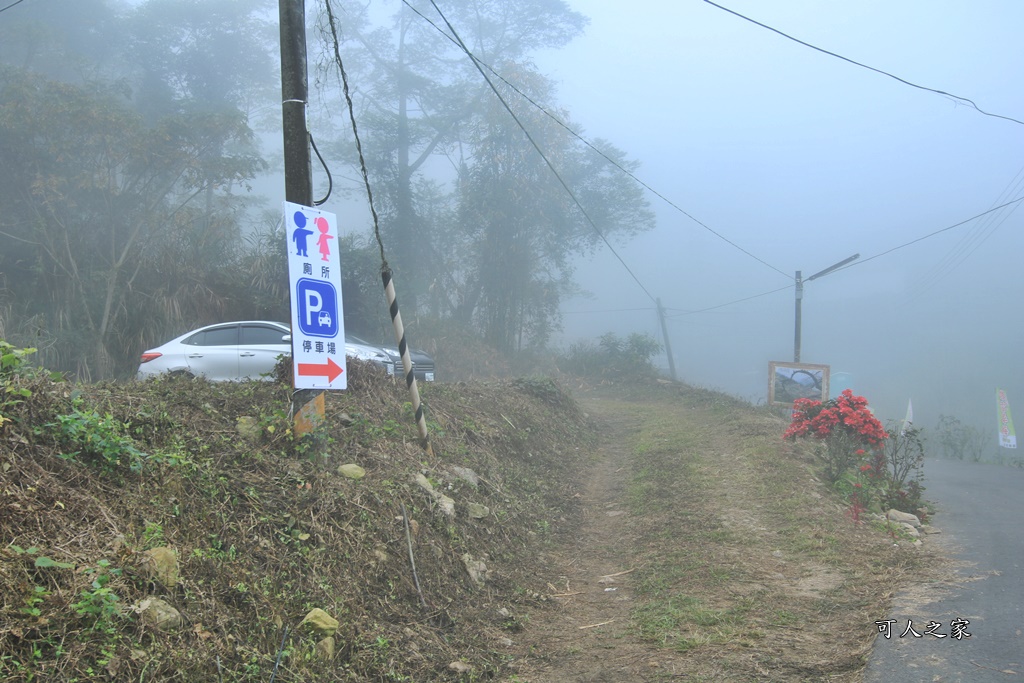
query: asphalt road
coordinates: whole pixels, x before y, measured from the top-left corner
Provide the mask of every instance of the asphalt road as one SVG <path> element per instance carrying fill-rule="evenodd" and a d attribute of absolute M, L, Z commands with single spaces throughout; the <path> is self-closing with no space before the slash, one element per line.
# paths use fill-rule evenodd
<path fill-rule="evenodd" d="M 925 466 L 925 498 L 936 503 L 938 510 L 932 522 L 943 534 L 927 537 L 925 543 L 938 543 L 960 564 L 947 584 L 911 589 L 895 597 L 892 614 L 878 617 L 882 621 L 890 620 L 890 638 L 878 634 L 865 674 L 864 683 L 979 683 L 1024 681 L 1024 494 L 1024 469 L 946 460 L 928 460 Z M 939 623 L 932 631 L 944 638 L 927 633 L 930 621 Z"/>

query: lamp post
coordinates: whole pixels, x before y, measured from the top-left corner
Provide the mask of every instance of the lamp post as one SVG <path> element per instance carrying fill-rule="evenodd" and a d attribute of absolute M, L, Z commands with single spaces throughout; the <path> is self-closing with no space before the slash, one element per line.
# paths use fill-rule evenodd
<path fill-rule="evenodd" d="M 801 338 L 802 316 L 801 308 L 803 295 L 803 283 L 813 280 L 828 274 L 846 265 L 859 258 L 859 253 L 851 256 L 803 280 L 801 276 L 801 271 L 796 271 L 795 278 L 796 283 L 795 298 L 795 324 L 794 347 L 794 362 L 799 363 L 801 350 Z"/>

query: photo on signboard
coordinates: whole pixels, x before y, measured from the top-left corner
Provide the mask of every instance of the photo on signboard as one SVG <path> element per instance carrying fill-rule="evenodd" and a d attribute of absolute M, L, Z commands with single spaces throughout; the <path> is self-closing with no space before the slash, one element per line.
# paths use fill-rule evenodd
<path fill-rule="evenodd" d="M 823 401 L 829 399 L 829 372 L 830 366 L 826 365 L 789 362 L 771 361 L 769 365 L 769 404 L 791 406 L 796 399 L 805 398 Z"/>

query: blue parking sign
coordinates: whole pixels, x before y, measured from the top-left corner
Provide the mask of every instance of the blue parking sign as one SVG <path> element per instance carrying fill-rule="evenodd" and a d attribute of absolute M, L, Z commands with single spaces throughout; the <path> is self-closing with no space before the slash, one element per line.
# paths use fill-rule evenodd
<path fill-rule="evenodd" d="M 327 281 L 307 278 L 299 278 L 296 283 L 296 301 L 298 305 L 298 323 L 300 331 L 305 335 L 317 337 L 333 338 L 339 336 L 340 314 L 338 303 L 338 294 L 333 284 Z"/>

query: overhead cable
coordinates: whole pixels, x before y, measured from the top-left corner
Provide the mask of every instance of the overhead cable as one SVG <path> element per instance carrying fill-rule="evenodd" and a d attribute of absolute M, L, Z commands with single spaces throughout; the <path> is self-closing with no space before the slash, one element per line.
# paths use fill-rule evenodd
<path fill-rule="evenodd" d="M 12 8 L 17 5 L 24 1 L 25 0 L 16 0 L 16 1 L 4 7 L 0 8 L 0 12 L 2 12 Z"/>
<path fill-rule="evenodd" d="M 1024 201 L 1024 196 L 1016 199 L 1006 202 L 960 222 L 925 235 L 894 247 L 875 255 L 850 264 L 838 270 L 844 270 L 855 267 L 930 238 L 954 229 L 1009 206 L 1012 206 Z"/>
<path fill-rule="evenodd" d="M 596 233 L 645 294 L 653 301 L 658 301 L 647 289 L 598 227 L 584 207 L 524 125 L 512 110 L 474 56 L 462 40 L 452 25 L 447 19 L 434 0 L 430 0 L 432 6 L 447 26 L 459 47 L 470 59 L 500 102 L 524 134 L 563 188 L 581 212 L 591 227 Z M 409 5 L 408 0 L 403 0 L 405 4 L 422 16 L 421 14 Z"/>
<path fill-rule="evenodd" d="M 1017 204 L 1004 211 L 988 215 L 962 237 L 930 271 L 909 288 L 907 300 L 912 302 L 931 290 L 932 286 L 940 281 L 963 263 L 992 236 L 1021 204 Z M 1005 201 L 1009 197 L 1021 194 L 1024 189 L 1024 168 L 1023 166 L 993 203 Z"/>
<path fill-rule="evenodd" d="M 753 259 L 789 279 L 794 277 L 753 254 L 710 227 L 686 211 L 642 180 L 574 130 L 499 73 L 492 67 L 479 59 L 429 18 L 425 16 L 410 4 L 408 0 L 403 0 L 404 4 L 426 21 L 446 38 L 464 50 L 478 68 L 484 68 L 571 135 L 594 151 L 620 171 L 677 211 L 696 223 L 716 237 Z"/>
<path fill-rule="evenodd" d="M 766 296 L 795 287 L 795 284 L 775 289 L 769 291 L 735 300 L 713 306 L 695 310 L 687 310 L 679 313 L 667 314 L 666 317 L 671 318 L 700 313 L 710 311 Z"/>
<path fill-rule="evenodd" d="M 984 111 L 971 99 L 940 90 L 919 85 L 901 78 L 883 70 L 873 67 L 816 46 L 806 42 L 765 24 L 716 3 L 711 0 L 703 0 L 708 4 L 758 26 L 768 30 L 804 46 L 876 73 L 886 76 L 911 87 L 945 96 L 967 104 L 980 113 L 988 116 L 1005 120 L 1024 125 L 1024 121 L 1014 118 Z"/>

